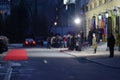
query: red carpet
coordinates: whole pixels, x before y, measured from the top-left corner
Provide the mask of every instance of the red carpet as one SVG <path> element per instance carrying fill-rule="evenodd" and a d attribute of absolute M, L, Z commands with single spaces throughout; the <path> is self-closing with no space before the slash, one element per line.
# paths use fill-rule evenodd
<path fill-rule="evenodd" d="M 10 50 L 7 55 L 2 59 L 4 60 L 28 60 L 27 54 L 25 50 L 23 49 L 12 49 L 14 50 Z"/>

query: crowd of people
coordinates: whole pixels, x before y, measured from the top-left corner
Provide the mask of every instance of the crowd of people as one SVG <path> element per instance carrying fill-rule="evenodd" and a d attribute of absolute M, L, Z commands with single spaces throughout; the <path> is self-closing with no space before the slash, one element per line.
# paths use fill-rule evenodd
<path fill-rule="evenodd" d="M 104 31 L 104 29 L 98 26 L 97 25 L 97 29 L 90 29 L 88 36 L 88 40 L 89 44 L 93 47 L 94 51 L 95 54 L 97 49 L 97 45 L 100 41 L 104 41 L 103 36 L 105 36 Z M 114 55 L 114 50 L 115 42 L 115 38 L 112 32 L 112 30 L 108 36 L 107 34 L 107 40 L 106 38 L 107 43 L 107 47 L 108 47 L 110 52 L 110 56 L 108 57 L 113 57 Z"/>
<path fill-rule="evenodd" d="M 94 50 L 93 54 L 94 53 L 96 53 L 97 49 L 97 44 L 102 41 L 104 41 L 103 38 L 103 37 L 105 34 L 104 35 L 104 30 L 102 28 L 98 27 L 95 29 L 90 29 L 89 34 L 88 32 L 88 37 L 86 37 L 88 38 L 84 37 L 83 32 L 82 32 L 75 34 L 70 34 L 62 36 L 58 35 L 50 37 L 47 38 L 48 45 L 47 46 L 48 48 L 55 47 L 57 48 L 62 47 L 68 48 L 70 50 L 74 50 L 81 51 L 82 48 L 87 41 L 87 44 L 86 45 L 92 46 L 92 47 Z M 114 55 L 115 38 L 114 37 L 111 33 L 110 36 L 109 35 L 107 39 L 109 50 L 110 48 L 110 57 L 113 57 Z"/>
<path fill-rule="evenodd" d="M 102 37 L 104 34 L 104 29 L 99 27 L 96 28 L 98 29 L 92 29 L 92 27 L 89 31 L 88 36 L 88 41 L 91 46 L 92 44 L 93 35 L 94 33 L 97 39 L 97 43 L 98 43 L 103 40 L 103 37 Z"/>
<path fill-rule="evenodd" d="M 49 48 L 54 47 L 58 48 L 59 47 L 64 47 L 69 49 L 70 50 L 77 50 L 81 51 L 81 48 L 84 41 L 85 43 L 85 37 L 84 39 L 83 33 L 80 33 L 76 34 L 70 34 L 62 36 L 59 35 L 53 36 L 50 37 L 50 35 L 47 39 L 47 43 L 48 41 L 47 47 Z"/>

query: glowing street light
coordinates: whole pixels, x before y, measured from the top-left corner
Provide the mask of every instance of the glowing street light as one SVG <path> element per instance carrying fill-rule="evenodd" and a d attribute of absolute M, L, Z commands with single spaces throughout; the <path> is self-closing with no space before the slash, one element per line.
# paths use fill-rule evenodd
<path fill-rule="evenodd" d="M 109 17 L 109 13 L 107 12 L 105 12 L 106 19 L 107 18 Z"/>
<path fill-rule="evenodd" d="M 80 24 L 81 21 L 80 18 L 77 18 L 74 20 L 75 24 Z"/>
<path fill-rule="evenodd" d="M 98 16 L 100 21 L 102 19 L 102 15 L 100 14 Z"/>
<path fill-rule="evenodd" d="M 57 24 L 57 22 L 54 22 L 55 27 Z"/>

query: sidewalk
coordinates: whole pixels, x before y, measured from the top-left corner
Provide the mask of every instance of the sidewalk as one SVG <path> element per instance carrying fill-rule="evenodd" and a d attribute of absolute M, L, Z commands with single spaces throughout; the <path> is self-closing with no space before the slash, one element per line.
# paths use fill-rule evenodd
<path fill-rule="evenodd" d="M 107 43 L 102 43 L 98 44 L 97 52 L 95 54 L 93 53 L 94 51 L 92 47 L 83 48 L 82 51 L 64 51 L 64 52 L 74 56 L 78 58 L 82 57 L 87 59 L 88 60 L 98 64 L 100 64 L 111 68 L 120 69 L 120 52 L 116 49 L 118 48 L 115 48 L 114 55 L 114 57 L 113 58 L 109 58 L 110 52 L 109 54 L 109 50 L 105 50 L 107 49 Z"/>

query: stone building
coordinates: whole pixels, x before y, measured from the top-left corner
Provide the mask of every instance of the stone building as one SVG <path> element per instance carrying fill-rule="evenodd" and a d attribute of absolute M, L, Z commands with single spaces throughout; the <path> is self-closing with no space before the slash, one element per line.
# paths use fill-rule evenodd
<path fill-rule="evenodd" d="M 120 13 L 120 0 L 90 0 L 86 6 L 87 6 L 87 12 L 85 13 L 86 19 L 86 29 L 87 35 L 89 30 L 89 29 L 93 28 L 96 29 L 97 27 L 98 26 L 103 29 L 103 38 L 105 42 L 107 38 L 107 37 L 111 32 L 114 33 L 115 37 L 118 38 L 117 35 L 120 34 L 120 27 L 119 29 L 120 25 L 120 17 L 119 19 Z"/>

